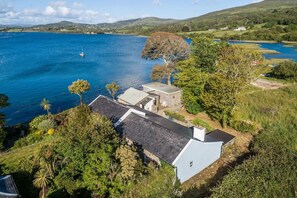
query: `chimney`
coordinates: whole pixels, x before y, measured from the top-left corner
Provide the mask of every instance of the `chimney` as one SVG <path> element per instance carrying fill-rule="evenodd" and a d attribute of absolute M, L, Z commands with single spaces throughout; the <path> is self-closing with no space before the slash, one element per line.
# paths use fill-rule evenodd
<path fill-rule="evenodd" d="M 200 128 L 193 126 L 193 138 L 195 139 L 199 139 L 197 140 L 203 141 L 205 140 L 205 136 L 206 130 L 205 128 Z"/>

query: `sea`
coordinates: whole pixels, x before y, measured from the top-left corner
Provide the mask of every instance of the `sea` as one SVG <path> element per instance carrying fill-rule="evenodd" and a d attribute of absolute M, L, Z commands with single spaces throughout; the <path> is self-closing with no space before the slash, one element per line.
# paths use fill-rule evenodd
<path fill-rule="evenodd" d="M 81 79 L 87 80 L 91 86 L 91 90 L 83 95 L 84 102 L 89 103 L 100 94 L 108 96 L 105 85 L 112 82 L 119 84 L 121 88 L 119 93 L 130 87 L 139 87 L 143 84 L 151 82 L 150 75 L 153 66 L 163 62 L 160 60 L 146 60 L 141 58 L 141 53 L 146 41 L 146 37 L 142 37 L 127 35 L 97 34 L 99 35 L 76 34 L 34 33 L 0 33 L 0 92 L 8 96 L 10 105 L 0 110 L 0 112 L 5 114 L 7 124 L 10 125 L 26 122 L 39 115 L 47 113 L 39 106 L 44 97 L 49 100 L 51 104 L 51 113 L 57 113 L 75 106 L 79 104 L 79 97 L 69 92 L 68 87 L 72 82 Z M 282 44 L 264 44 L 259 44 L 264 48 L 276 50 L 282 53 L 275 55 L 264 55 L 268 58 L 289 58 L 297 61 L 297 47 L 287 47 Z M 85 57 L 79 55 L 83 50 Z"/>

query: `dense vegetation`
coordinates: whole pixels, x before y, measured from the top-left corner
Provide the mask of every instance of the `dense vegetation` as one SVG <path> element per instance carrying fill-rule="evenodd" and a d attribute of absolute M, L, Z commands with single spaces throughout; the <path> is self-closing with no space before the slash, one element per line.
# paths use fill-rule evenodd
<path fill-rule="evenodd" d="M 286 61 L 281 63 L 272 69 L 272 75 L 275 77 L 282 79 L 293 81 L 297 82 L 297 62 L 290 61 Z"/>
<path fill-rule="evenodd" d="M 176 75 L 174 83 L 177 86 L 183 89 L 183 96 L 182 101 L 188 112 L 196 114 L 203 108 L 212 118 L 219 120 L 222 124 L 224 126 L 231 123 L 234 109 L 238 101 L 237 98 L 239 93 L 250 83 L 257 71 L 262 59 L 261 54 L 247 50 L 238 46 L 231 46 L 226 43 L 214 42 L 212 39 L 204 37 L 198 37 L 193 39 L 191 50 L 191 55 L 189 59 L 181 62 L 177 68 L 178 73 Z"/>
<path fill-rule="evenodd" d="M 6 135 L 7 132 L 6 132 L 4 128 L 5 126 L 5 115 L 1 113 L 0 114 L 0 149 L 1 151 L 4 147 L 4 145 L 3 145 Z M 0 109 L 5 107 L 9 105 L 8 101 L 8 97 L 6 95 L 2 94 L 0 94 Z"/>
<path fill-rule="evenodd" d="M 164 163 L 160 166 L 153 162 L 149 162 L 145 165 L 139 155 L 141 151 L 134 145 L 128 145 L 124 140 L 120 139 L 113 126 L 110 120 L 91 111 L 91 109 L 83 103 L 79 106 L 53 116 L 50 112 L 51 105 L 48 100 L 42 99 L 41 106 L 49 114 L 39 116 L 33 119 L 29 124 L 28 135 L 18 140 L 8 153 L 2 155 L 0 161 L 0 174 L 12 174 L 14 178 L 21 195 L 25 197 L 35 197 L 39 194 L 40 197 L 132 197 L 130 195 L 144 197 L 153 197 L 157 195 L 168 197 L 179 195 L 179 185 L 175 178 L 175 174 L 172 167 Z M 74 82 L 69 87 L 69 92 L 79 94 L 82 103 L 82 93 L 90 89 L 88 82 L 84 80 L 79 80 Z"/>
<path fill-rule="evenodd" d="M 296 148 L 297 142 L 297 127 L 296 123 L 297 117 L 297 104 L 296 100 L 297 96 L 297 86 L 292 86 L 273 91 L 269 90 L 265 91 L 261 91 L 243 95 L 237 109 L 237 114 L 244 119 L 248 119 L 261 124 L 263 128 L 261 134 L 257 135 L 252 146 L 253 156 L 241 165 L 237 167 L 228 174 L 220 185 L 213 189 L 212 197 L 296 197 L 296 192 L 297 174 L 296 176 L 297 156 Z"/>

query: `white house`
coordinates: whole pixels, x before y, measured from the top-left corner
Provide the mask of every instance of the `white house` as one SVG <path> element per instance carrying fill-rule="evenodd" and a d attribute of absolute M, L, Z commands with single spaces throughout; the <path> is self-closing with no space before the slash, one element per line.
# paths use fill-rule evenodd
<path fill-rule="evenodd" d="M 240 27 L 237 28 L 233 30 L 235 31 L 246 31 L 246 27 L 242 26 Z"/>
<path fill-rule="evenodd" d="M 222 131 L 217 130 L 208 134 L 205 134 L 205 129 L 201 129 L 194 127 L 189 128 L 162 117 L 151 112 L 136 107 L 131 108 L 127 106 L 118 103 L 103 96 L 99 96 L 89 105 L 93 111 L 105 116 L 112 121 L 116 130 L 122 138 L 124 138 L 141 146 L 144 155 L 159 164 L 161 160 L 171 165 L 175 168 L 177 178 L 182 182 L 184 182 L 204 169 L 220 158 L 223 145 L 231 141 L 235 137 Z"/>

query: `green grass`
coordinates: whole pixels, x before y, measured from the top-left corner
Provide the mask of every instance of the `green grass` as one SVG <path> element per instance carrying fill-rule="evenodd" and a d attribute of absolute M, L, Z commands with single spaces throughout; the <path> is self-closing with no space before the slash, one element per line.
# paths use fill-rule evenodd
<path fill-rule="evenodd" d="M 196 118 L 192 121 L 192 125 L 193 124 L 196 126 L 206 128 L 207 132 L 210 132 L 214 130 L 214 128 L 212 127 L 206 122 L 200 119 Z"/>
<path fill-rule="evenodd" d="M 251 148 L 255 154 L 227 174 L 221 183 L 213 189 L 211 197 L 295 197 L 297 188 L 296 186 L 297 180 L 296 170 L 297 162 L 297 122 L 297 85 L 293 85 L 276 90 L 260 91 L 248 94 L 244 94 L 241 98 L 241 102 L 236 111 L 240 118 L 247 120 L 248 119 L 263 125 L 263 131 L 256 136 Z"/>

